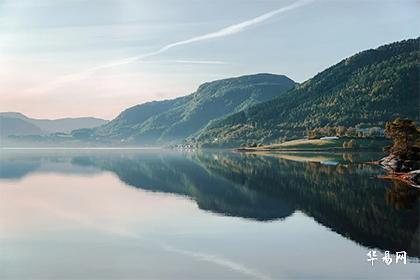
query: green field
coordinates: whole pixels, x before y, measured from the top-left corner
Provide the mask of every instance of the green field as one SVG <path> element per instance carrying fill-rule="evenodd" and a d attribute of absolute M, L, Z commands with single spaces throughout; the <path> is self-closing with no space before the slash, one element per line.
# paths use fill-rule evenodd
<path fill-rule="evenodd" d="M 343 149 L 343 144 L 348 141 L 353 140 L 357 143 L 357 149 L 382 151 L 384 147 L 390 144 L 390 140 L 383 138 L 352 138 L 344 137 L 346 138 L 334 139 L 327 139 L 323 140 L 319 139 L 301 139 L 289 141 L 283 143 L 264 146 L 255 149 L 268 150 L 297 150 L 308 151 L 331 150 L 339 150 Z"/>

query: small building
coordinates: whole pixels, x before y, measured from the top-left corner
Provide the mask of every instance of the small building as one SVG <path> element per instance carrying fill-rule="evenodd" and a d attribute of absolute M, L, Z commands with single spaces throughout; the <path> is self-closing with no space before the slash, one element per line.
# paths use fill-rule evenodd
<path fill-rule="evenodd" d="M 340 138 L 337 136 L 325 136 L 327 137 L 322 137 L 319 139 L 324 140 L 336 140 Z"/>

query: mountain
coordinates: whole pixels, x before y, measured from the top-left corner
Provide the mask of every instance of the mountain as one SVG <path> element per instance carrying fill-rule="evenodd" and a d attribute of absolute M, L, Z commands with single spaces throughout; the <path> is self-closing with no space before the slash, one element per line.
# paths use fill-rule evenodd
<path fill-rule="evenodd" d="M 295 82 L 283 75 L 265 74 L 251 75 L 215 81 L 203 84 L 193 93 L 189 95 L 170 100 L 150 102 L 132 107 L 124 111 L 116 118 L 107 124 L 93 131 L 94 139 L 108 139 L 128 142 L 132 143 L 151 144 L 168 143 L 172 141 L 179 141 L 192 136 L 205 127 L 212 121 L 243 110 L 261 102 L 269 100 L 280 95 L 295 86 Z"/>
<path fill-rule="evenodd" d="M 307 131 L 315 128 L 344 126 L 345 127 L 384 127 L 385 122 L 398 117 L 420 120 L 419 111 L 419 53 L 420 38 L 393 43 L 374 49 L 367 50 L 354 55 L 323 71 L 312 78 L 273 100 L 256 105 L 211 124 L 197 137 L 202 146 L 235 146 L 245 142 L 274 143 L 281 137 L 296 138 L 306 135 Z"/>
<path fill-rule="evenodd" d="M 101 119 L 90 117 L 71 118 L 53 119 L 55 120 L 43 119 L 36 119 L 30 118 L 20 113 L 16 112 L 1 112 L 0 116 L 5 117 L 12 118 L 16 118 L 22 120 L 26 122 L 34 125 L 42 131 L 38 134 L 44 134 L 60 132 L 67 133 L 77 129 L 86 128 L 92 128 L 100 126 L 107 123 L 109 121 Z"/>
<path fill-rule="evenodd" d="M 18 118 L 6 117 L 0 115 L 0 137 L 6 137 L 10 135 L 37 135 L 42 134 L 42 130 L 38 127 L 33 124 L 26 121 Z"/>

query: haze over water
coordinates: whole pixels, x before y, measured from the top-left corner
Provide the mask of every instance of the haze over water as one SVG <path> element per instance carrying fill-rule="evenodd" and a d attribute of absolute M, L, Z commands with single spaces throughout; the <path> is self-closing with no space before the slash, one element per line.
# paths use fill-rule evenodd
<path fill-rule="evenodd" d="M 414 279 L 420 277 L 419 263 L 419 191 L 401 184 L 378 179 L 381 169 L 361 163 L 379 156 L 374 154 L 300 154 L 256 156 L 227 152 L 110 151 L 1 151 L 0 166 L 0 279 L 133 279 L 146 278 L 169 279 L 212 279 L 229 278 L 242 279 L 317 278 L 401 278 Z M 384 251 L 407 251 L 409 258 L 407 265 L 393 263 L 389 267 L 379 260 L 373 267 L 366 261 L 368 250 L 376 250 L 381 258 Z"/>

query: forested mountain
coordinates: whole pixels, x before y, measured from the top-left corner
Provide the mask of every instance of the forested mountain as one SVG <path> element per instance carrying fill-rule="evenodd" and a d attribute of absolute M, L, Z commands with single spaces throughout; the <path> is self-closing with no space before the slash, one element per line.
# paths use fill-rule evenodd
<path fill-rule="evenodd" d="M 182 143 L 185 139 L 202 147 L 238 146 L 244 143 L 274 143 L 285 138 L 301 138 L 316 129 L 335 132 L 335 128 L 352 128 L 351 130 L 372 128 L 383 128 L 386 122 L 397 117 L 420 120 L 419 66 L 420 38 L 393 43 L 358 53 L 323 71 L 304 83 L 298 85 L 286 76 L 269 74 L 258 74 L 215 81 L 203 84 L 192 94 L 170 100 L 149 102 L 132 107 L 124 111 L 116 118 L 107 124 L 105 120 L 89 118 L 50 120 L 41 120 L 31 119 L 19 113 L 0 113 L 0 116 L 17 118 L 37 126 L 43 134 L 72 131 L 70 135 L 63 136 L 43 137 L 38 141 L 61 141 L 66 144 L 77 143 L 111 144 L 124 143 L 139 145 L 165 145 L 171 143 Z"/>
<path fill-rule="evenodd" d="M 269 100 L 280 95 L 295 86 L 295 82 L 285 76 L 269 74 L 258 74 L 215 81 L 203 84 L 193 94 L 171 100 L 151 102 L 135 106 L 124 111 L 116 118 L 109 123 L 97 129 L 90 131 L 82 131 L 78 134 L 91 139 L 105 139 L 142 144 L 153 144 L 168 143 L 172 141 L 181 141 L 186 138 L 193 136 L 212 121 L 248 108 L 261 102 Z"/>
<path fill-rule="evenodd" d="M 1 112 L 0 116 L 4 117 L 20 119 L 37 127 L 42 131 L 35 134 L 44 134 L 60 132 L 64 133 L 69 132 L 76 129 L 87 128 L 92 128 L 100 126 L 108 122 L 102 119 L 90 117 L 69 118 L 53 119 L 38 119 L 30 118 L 21 113 L 15 112 Z"/>
<path fill-rule="evenodd" d="M 266 143 L 275 142 L 281 137 L 302 137 L 310 129 L 329 126 L 362 127 L 384 126 L 385 122 L 398 117 L 419 120 L 419 54 L 420 38 L 393 43 L 358 53 L 325 70 L 309 80 L 271 101 L 262 103 L 213 123 L 199 136 L 199 143 L 205 146 L 235 146 L 248 141 L 252 141 Z"/>
<path fill-rule="evenodd" d="M 42 134 L 42 130 L 36 126 L 24 120 L 17 118 L 5 117 L 0 115 L 0 137 L 6 137 L 10 135 L 37 135 Z"/>

